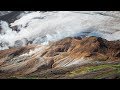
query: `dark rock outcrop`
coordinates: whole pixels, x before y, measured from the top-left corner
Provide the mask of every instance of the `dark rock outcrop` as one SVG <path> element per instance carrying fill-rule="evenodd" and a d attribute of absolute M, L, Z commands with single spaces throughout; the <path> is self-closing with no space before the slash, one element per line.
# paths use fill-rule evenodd
<path fill-rule="evenodd" d="M 17 18 L 17 16 L 21 14 L 23 11 L 13 11 L 9 13 L 2 16 L 0 16 L 0 20 L 5 21 L 9 23 L 10 23 L 14 22 Z"/>

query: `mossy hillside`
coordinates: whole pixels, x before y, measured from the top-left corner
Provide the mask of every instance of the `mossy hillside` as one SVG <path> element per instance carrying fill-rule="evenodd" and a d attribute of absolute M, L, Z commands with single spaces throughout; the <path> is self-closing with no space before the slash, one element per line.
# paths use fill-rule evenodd
<path fill-rule="evenodd" d="M 79 75 L 86 74 L 92 72 L 97 72 L 99 70 L 105 69 L 109 68 L 110 70 L 110 68 L 114 70 L 113 71 L 106 74 L 101 75 L 100 77 L 111 74 L 116 73 L 114 74 L 119 73 L 120 73 L 120 64 L 114 65 L 109 64 L 105 64 L 105 65 L 91 66 L 84 66 L 74 70 L 75 71 L 71 71 L 71 72 L 67 74 L 68 76 L 73 77 Z"/>

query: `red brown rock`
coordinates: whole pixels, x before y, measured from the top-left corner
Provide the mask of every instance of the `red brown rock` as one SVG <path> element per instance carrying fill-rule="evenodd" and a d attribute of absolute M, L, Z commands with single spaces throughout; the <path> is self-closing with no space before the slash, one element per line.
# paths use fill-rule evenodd
<path fill-rule="evenodd" d="M 120 60 L 120 41 L 108 41 L 99 37 L 89 37 L 81 38 L 67 37 L 67 38 L 60 40 L 51 44 L 49 45 L 51 46 L 44 46 L 43 50 L 40 50 L 39 52 L 39 45 L 30 45 L 20 48 L 16 48 L 5 50 L 0 51 L 0 69 L 1 73 L 10 73 L 16 75 L 23 75 L 31 73 L 36 71 L 40 71 L 46 69 L 55 68 L 66 67 L 71 65 L 78 64 L 86 63 L 92 60 L 95 61 L 111 61 Z M 30 52 L 31 49 L 32 51 L 33 49 L 34 53 L 27 56 L 28 55 L 23 55 Z M 34 49 L 38 49 L 35 53 Z M 21 56 L 22 54 L 23 56 Z"/>

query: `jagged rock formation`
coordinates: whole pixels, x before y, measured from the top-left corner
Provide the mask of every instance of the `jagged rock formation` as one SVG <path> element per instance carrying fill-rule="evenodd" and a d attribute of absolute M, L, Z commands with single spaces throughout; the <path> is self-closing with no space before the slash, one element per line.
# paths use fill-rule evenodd
<path fill-rule="evenodd" d="M 120 52 L 120 42 L 118 41 L 108 41 L 99 37 L 87 37 L 82 39 L 80 38 L 66 38 L 62 40 L 56 42 L 51 45 L 50 48 L 47 49 L 47 52 L 44 53 L 47 53 L 43 55 L 47 57 L 52 57 L 56 56 L 56 57 L 60 55 L 60 56 L 64 53 L 69 53 L 68 56 L 70 56 L 72 58 L 90 57 L 95 58 L 101 57 L 100 61 L 101 60 L 115 60 L 119 59 L 120 55 L 119 56 Z"/>
<path fill-rule="evenodd" d="M 82 74 L 81 73 L 82 67 L 83 67 L 89 71 L 88 66 L 89 67 L 90 65 L 90 68 L 94 66 L 98 69 L 97 70 L 100 68 L 96 66 L 101 64 L 100 69 L 103 69 L 103 71 L 97 71 L 98 72 L 97 75 L 101 74 L 99 73 L 111 72 L 115 72 L 109 75 L 111 76 L 104 76 L 104 78 L 114 78 L 119 77 L 118 71 L 115 70 L 119 70 L 115 68 L 116 66 L 119 67 L 120 61 L 120 41 L 108 41 L 99 37 L 87 37 L 83 38 L 77 37 L 68 37 L 66 38 L 50 44 L 49 46 L 41 45 L 29 45 L 24 47 L 5 50 L 0 51 L 0 78 L 6 78 L 11 76 L 20 77 L 25 77 L 36 76 L 39 78 L 83 78 L 94 78 L 95 75 L 91 72 L 92 73 L 89 72 L 91 77 L 88 77 L 89 74 L 87 73 L 83 73 L 87 75 L 85 76 Z M 78 72 L 77 74 L 75 73 L 79 71 L 79 73 Z M 113 64 L 112 65 L 112 66 L 109 65 Z M 80 74 L 80 76 L 78 75 L 79 74 Z M 104 67 L 105 65 L 105 69 Z"/>

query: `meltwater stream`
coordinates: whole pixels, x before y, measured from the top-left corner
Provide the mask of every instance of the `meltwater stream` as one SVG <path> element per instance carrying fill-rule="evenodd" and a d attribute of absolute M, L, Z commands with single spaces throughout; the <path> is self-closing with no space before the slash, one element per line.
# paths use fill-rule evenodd
<path fill-rule="evenodd" d="M 36 11 L 32 12 L 26 13 L 20 15 L 19 19 L 15 20 L 14 22 L 9 24 L 5 21 L 0 21 L 1 28 L 0 31 L 0 50 L 9 49 L 7 48 L 15 47 L 24 46 L 28 44 L 49 44 L 49 42 L 56 41 L 64 38 L 67 37 L 82 36 L 80 37 L 87 36 L 95 36 L 104 38 L 111 41 L 112 40 L 119 40 L 120 38 L 120 12 L 115 11 L 95 11 L 97 12 L 89 11 L 59 11 L 45 12 Z M 17 31 L 15 28 L 12 27 L 17 27 Z"/>

